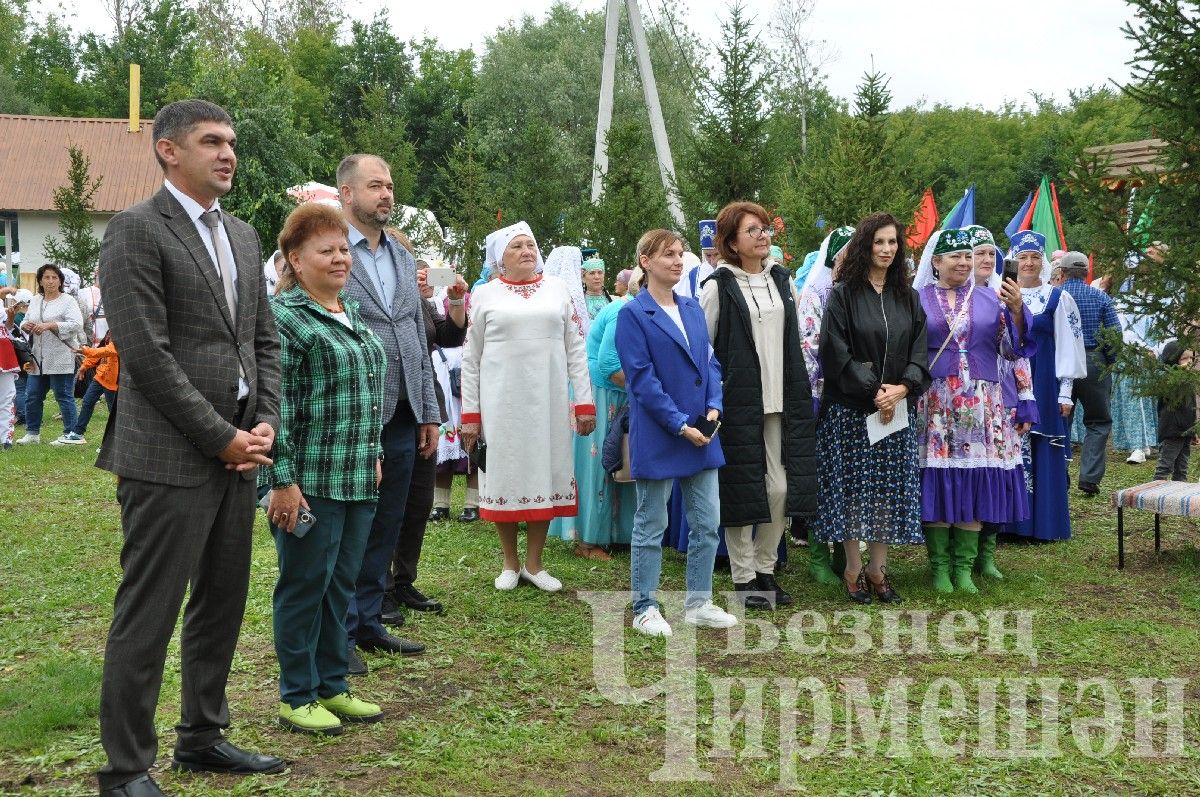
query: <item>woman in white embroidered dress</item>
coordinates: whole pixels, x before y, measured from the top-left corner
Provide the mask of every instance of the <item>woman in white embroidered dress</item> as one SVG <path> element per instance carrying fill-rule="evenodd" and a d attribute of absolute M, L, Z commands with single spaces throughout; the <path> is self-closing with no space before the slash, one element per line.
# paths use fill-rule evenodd
<path fill-rule="evenodd" d="M 496 523 L 504 556 L 504 570 L 495 580 L 496 589 L 512 590 L 522 578 L 547 592 L 561 589 L 561 583 L 543 568 L 542 553 L 551 519 L 577 514 L 578 499 L 575 479 L 568 380 L 574 390 L 576 431 L 584 436 L 594 431 L 595 419 L 584 337 L 568 287 L 562 280 L 540 274 L 544 263 L 528 224 L 521 222 L 489 234 L 486 245 L 488 263 L 499 270 L 500 278 L 477 288 L 472 297 L 471 322 L 463 354 L 462 374 L 462 442 L 469 451 L 481 440 L 487 447 L 480 482 L 480 517 Z M 526 561 L 522 567 L 517 545 L 518 523 L 526 522 L 527 542 Z"/>

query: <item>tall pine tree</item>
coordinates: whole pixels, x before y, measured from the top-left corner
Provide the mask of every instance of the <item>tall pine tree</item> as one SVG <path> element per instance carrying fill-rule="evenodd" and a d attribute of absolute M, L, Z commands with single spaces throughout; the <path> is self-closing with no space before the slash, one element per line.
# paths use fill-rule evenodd
<path fill-rule="evenodd" d="M 766 98 L 768 83 L 764 68 L 767 52 L 740 0 L 735 0 L 722 27 L 722 40 L 718 48 L 721 68 L 717 76 L 704 84 L 698 100 L 696 129 L 683 158 L 685 178 L 681 187 L 686 208 L 692 215 L 711 214 L 730 201 L 757 198 L 764 182 L 767 129 Z"/>

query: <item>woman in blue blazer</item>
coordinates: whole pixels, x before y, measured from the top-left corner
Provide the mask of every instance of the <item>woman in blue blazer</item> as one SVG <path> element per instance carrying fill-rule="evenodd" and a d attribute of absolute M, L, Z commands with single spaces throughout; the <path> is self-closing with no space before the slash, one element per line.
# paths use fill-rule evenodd
<path fill-rule="evenodd" d="M 707 437 L 695 424 L 719 419 L 722 408 L 721 370 L 710 345 L 704 316 L 697 301 L 673 293 L 682 273 L 683 238 L 669 230 L 652 230 L 641 237 L 637 247 L 638 261 L 646 275 L 642 291 L 617 313 L 616 344 L 626 382 L 630 415 L 630 457 L 637 498 L 632 540 L 631 577 L 634 606 L 633 629 L 651 636 L 668 636 L 672 633 L 654 597 L 660 580 L 662 539 L 668 523 L 667 506 L 675 479 L 680 481 L 690 530 L 687 553 L 685 623 L 719 629 L 737 624 L 736 618 L 711 603 L 712 579 L 720 513 L 717 469 L 725 463 L 717 433 Z"/>

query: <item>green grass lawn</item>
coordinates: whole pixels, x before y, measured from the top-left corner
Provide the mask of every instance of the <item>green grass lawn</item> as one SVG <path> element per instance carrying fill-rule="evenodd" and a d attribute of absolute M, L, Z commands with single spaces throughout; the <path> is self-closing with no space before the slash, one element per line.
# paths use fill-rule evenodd
<path fill-rule="evenodd" d="M 412 616 L 401 633 L 428 645 L 426 656 L 402 660 L 370 655 L 371 675 L 353 682 L 360 695 L 383 704 L 388 719 L 327 740 L 288 734 L 276 725 L 276 672 L 271 639 L 270 595 L 276 574 L 275 551 L 260 515 L 248 608 L 228 691 L 235 743 L 284 756 L 293 763 L 286 774 L 248 779 L 173 774 L 168 769 L 179 690 L 177 642 L 171 648 L 158 716 L 161 739 L 156 777 L 172 795 L 538 795 L 760 795 L 784 787 L 811 795 L 1200 794 L 1200 714 L 1200 531 L 1193 522 L 1164 520 L 1164 553 L 1154 557 L 1149 515 L 1133 514 L 1125 572 L 1116 570 L 1115 511 L 1104 500 L 1071 496 L 1075 537 L 1066 544 L 1000 547 L 998 558 L 1007 580 L 983 584 L 980 596 L 935 596 L 928 584 L 925 551 L 917 545 L 895 551 L 889 569 L 909 611 L 928 611 L 932 629 L 952 610 L 1015 609 L 1033 611 L 1036 658 L 946 652 L 932 630 L 929 651 L 841 653 L 849 638 L 830 633 L 825 651 L 800 654 L 785 645 L 758 655 L 730 653 L 723 633 L 700 633 L 696 755 L 709 781 L 654 783 L 650 775 L 663 766 L 669 712 L 662 697 L 637 705 L 617 705 L 598 689 L 593 673 L 591 608 L 575 590 L 628 590 L 628 553 L 607 563 L 575 558 L 566 544 L 551 540 L 546 563 L 566 586 L 551 596 L 526 586 L 502 595 L 491 587 L 501 561 L 490 525 L 434 524 L 428 531 L 419 586 L 447 604 L 444 616 Z M 103 645 L 119 571 L 120 530 L 113 477 L 92 467 L 106 417 L 101 408 L 91 426 L 88 446 L 19 448 L 0 456 L 0 794 L 94 794 L 94 772 L 104 760 L 96 726 Z M 1060 705 L 1034 691 L 1014 705 L 1005 685 L 996 717 L 1004 739 L 1013 717 L 1035 742 L 1054 733 L 1039 717 L 1047 705 L 1060 711 L 1060 755 L 1022 760 L 982 754 L 975 681 L 1021 678 L 1065 679 Z M 828 747 L 814 758 L 781 761 L 778 679 L 811 677 L 829 685 L 833 721 Z M 1186 679 L 1182 756 L 1137 755 L 1131 715 L 1136 705 L 1129 678 Z M 882 711 L 884 689 L 892 677 L 912 679 L 907 702 L 910 755 L 888 757 L 888 728 L 870 745 L 857 724 L 847 735 L 847 703 L 839 682 L 863 678 L 875 712 Z M 1126 721 L 1113 750 L 1103 755 L 1083 755 L 1071 738 L 1070 720 L 1101 713 L 1096 690 L 1078 700 L 1077 684 L 1093 677 L 1112 680 Z M 765 679 L 761 744 L 734 728 L 731 755 L 722 741 L 729 724 L 715 715 L 711 678 Z M 970 707 L 940 724 L 947 743 L 962 734 L 964 754 L 936 757 L 922 740 L 921 702 L 926 688 L 941 677 L 964 684 Z M 828 617 L 851 607 L 835 588 L 818 587 L 803 574 L 806 552 L 793 548 L 791 567 L 780 579 L 795 594 L 796 606 L 773 617 L 780 631 L 800 608 Z M 624 633 L 626 676 L 635 685 L 654 683 L 665 672 L 665 643 Z M 1114 457 L 1103 491 L 1150 480 L 1153 465 L 1132 467 Z M 666 555 L 663 587 L 682 589 L 683 559 Z M 796 720 L 802 740 L 811 734 L 812 710 L 800 706 Z M 866 608 L 876 646 L 880 641 L 880 606 Z M 733 685 L 732 710 L 742 705 L 748 680 Z M 48 420 L 42 439 L 56 438 L 61 429 Z M 718 591 L 732 588 L 727 571 L 715 579 Z M 1163 747 L 1161 722 L 1154 749 Z"/>

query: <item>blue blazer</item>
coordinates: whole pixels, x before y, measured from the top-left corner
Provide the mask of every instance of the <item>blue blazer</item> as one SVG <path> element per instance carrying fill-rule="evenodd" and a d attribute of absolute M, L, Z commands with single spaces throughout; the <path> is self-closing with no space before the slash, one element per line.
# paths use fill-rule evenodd
<path fill-rule="evenodd" d="M 723 411 L 721 368 L 713 353 L 703 312 L 695 299 L 674 295 L 688 338 L 644 289 L 620 310 L 617 317 L 616 346 L 625 378 L 630 410 L 630 455 L 632 476 L 636 479 L 673 479 L 691 476 L 703 470 L 721 467 L 724 463 L 719 435 L 707 446 L 697 447 L 679 435 L 679 427 L 712 409 Z"/>

